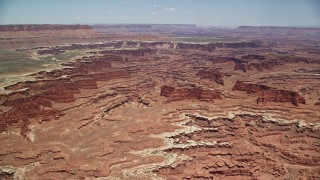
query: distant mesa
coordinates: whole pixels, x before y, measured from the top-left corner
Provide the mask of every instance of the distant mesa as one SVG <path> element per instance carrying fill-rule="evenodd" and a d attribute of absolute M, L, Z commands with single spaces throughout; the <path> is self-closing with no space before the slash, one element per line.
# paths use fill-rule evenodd
<path fill-rule="evenodd" d="M 79 36 L 91 36 L 96 34 L 94 30 L 88 25 L 60 25 L 41 24 L 37 25 L 0 25 L 0 38 L 4 38 L 15 37 L 13 38 L 22 37 L 36 37 L 55 36 L 59 37 L 64 36 L 74 37 Z"/>
<path fill-rule="evenodd" d="M 77 30 L 82 29 L 91 30 L 91 27 L 87 25 L 56 25 L 46 24 L 40 25 L 41 24 L 37 25 L 0 25 L 0 32 L 11 31 L 38 31 L 55 30 Z"/>

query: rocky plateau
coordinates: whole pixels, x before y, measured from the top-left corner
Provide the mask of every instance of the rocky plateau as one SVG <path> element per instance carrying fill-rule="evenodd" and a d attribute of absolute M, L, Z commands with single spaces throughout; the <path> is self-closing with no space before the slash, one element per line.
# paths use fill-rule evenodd
<path fill-rule="evenodd" d="M 93 26 L 81 25 L 20 25 L 18 26 L 0 26 L 0 37 L 14 36 L 15 40 L 10 41 L 2 39 L 2 45 L 15 52 L 25 52 L 37 57 L 47 57 L 64 55 L 71 52 L 83 51 L 85 55 L 73 57 L 70 61 L 61 62 L 61 67 L 50 71 L 40 71 L 33 74 L 34 80 L 18 82 L 5 87 L 0 96 L 0 179 L 258 179 L 320 179 L 320 58 L 317 54 L 320 50 L 319 30 L 309 29 L 242 27 L 225 31 L 242 40 L 211 42 L 181 42 L 170 39 L 178 29 L 184 35 L 195 37 L 201 35 L 225 37 L 226 32 L 213 29 L 199 29 L 195 26 L 179 25 L 97 25 Z M 46 36 L 42 39 L 55 39 L 53 44 L 38 40 L 32 44 L 27 45 L 16 40 L 20 38 L 32 38 L 37 32 Z M 102 33 L 113 32 L 116 39 L 105 37 L 101 41 Z M 159 34 L 153 36 L 146 35 L 149 29 Z M 123 40 L 127 30 L 133 33 Z M 70 37 L 71 31 L 77 31 L 76 36 Z M 291 32 L 284 41 L 285 32 Z M 140 30 L 146 34 L 137 34 Z M 164 26 L 169 30 L 164 33 Z M 302 32 L 309 34 L 305 37 Z"/>

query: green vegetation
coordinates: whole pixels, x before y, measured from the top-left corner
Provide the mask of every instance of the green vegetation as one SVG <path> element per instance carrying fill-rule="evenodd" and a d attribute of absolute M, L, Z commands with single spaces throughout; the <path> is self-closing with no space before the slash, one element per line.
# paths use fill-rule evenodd
<path fill-rule="evenodd" d="M 58 55 L 54 55 L 42 56 L 34 55 L 32 51 L 26 51 L 4 50 L 0 50 L 0 88 L 23 80 L 30 80 L 33 78 L 30 74 L 45 70 L 47 71 L 55 69 L 61 68 L 61 63 L 72 60 L 77 56 L 84 55 L 85 51 L 72 51 L 68 52 Z"/>

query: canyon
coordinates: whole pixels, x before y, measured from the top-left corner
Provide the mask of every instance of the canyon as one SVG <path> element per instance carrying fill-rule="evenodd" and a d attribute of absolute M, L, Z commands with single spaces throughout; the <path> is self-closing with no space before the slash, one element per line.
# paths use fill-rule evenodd
<path fill-rule="evenodd" d="M 191 25 L 16 25 L 0 26 L 0 49 L 5 49 L 13 53 L 24 53 L 29 59 L 24 61 L 42 61 L 42 57 L 58 62 L 55 68 L 49 69 L 42 68 L 30 74 L 32 80 L 21 80 L 2 87 L 0 98 L 0 179 L 298 179 L 320 179 L 320 59 L 318 55 L 320 50 L 319 29 L 314 28 L 242 27 L 231 29 L 203 28 Z M 11 72 L 3 75 L 9 82 L 15 72 Z M 70 55 L 69 60 L 62 61 L 60 57 Z M 187 37 L 195 41 L 182 41 Z M 211 41 L 208 37 L 220 37 Z M 9 34 L 13 39 L 5 39 Z M 22 72 L 16 72 L 21 77 Z"/>

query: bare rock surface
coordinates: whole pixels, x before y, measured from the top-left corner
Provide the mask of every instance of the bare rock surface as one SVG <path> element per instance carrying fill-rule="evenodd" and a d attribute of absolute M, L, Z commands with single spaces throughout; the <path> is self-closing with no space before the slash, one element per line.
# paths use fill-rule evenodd
<path fill-rule="evenodd" d="M 6 90 L 0 96 L 0 179 L 320 179 L 320 113 L 319 99 L 320 95 L 319 56 L 313 52 L 317 44 L 316 38 L 318 34 L 311 29 L 291 29 L 242 27 L 236 30 L 224 30 L 233 36 L 237 35 L 243 37 L 246 41 L 206 42 L 174 42 L 169 39 L 161 40 L 163 27 L 158 25 L 160 33 L 159 37 L 141 36 L 133 35 L 124 40 L 99 41 L 84 43 L 71 41 L 57 45 L 45 44 L 16 49 L 39 57 L 60 55 L 79 50 L 86 53 L 61 64 L 62 68 L 34 73 L 34 81 L 22 81 L 3 88 Z M 180 34 L 200 33 L 227 35 L 219 30 L 199 30 L 193 26 L 175 26 L 167 25 L 168 31 L 174 35 L 177 28 L 188 28 Z M 98 25 L 93 27 L 101 32 L 118 29 L 122 34 L 126 29 L 143 30 L 144 25 L 122 25 L 106 26 Z M 47 27 L 35 27 L 31 26 L 23 31 L 47 31 Z M 287 31 L 292 33 L 285 39 L 280 39 Z M 300 32 L 309 33 L 310 37 L 301 35 Z M 281 37 L 271 33 L 274 29 Z M 11 47 L 21 46 L 10 42 Z M 90 30 L 84 25 L 84 31 Z M 49 27 L 50 31 L 58 31 Z M 20 26 L 14 31 L 20 31 Z M 114 38 L 121 37 L 115 34 Z"/>

